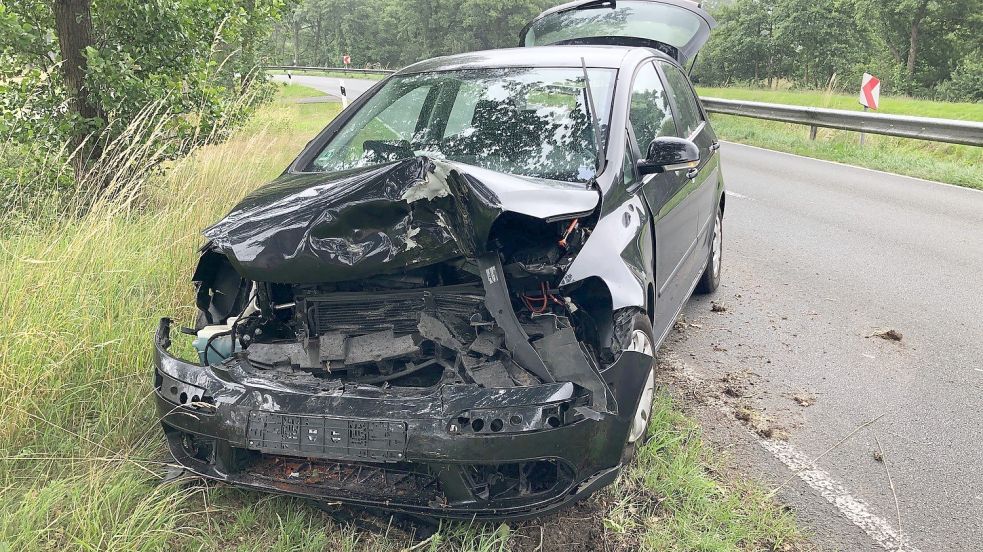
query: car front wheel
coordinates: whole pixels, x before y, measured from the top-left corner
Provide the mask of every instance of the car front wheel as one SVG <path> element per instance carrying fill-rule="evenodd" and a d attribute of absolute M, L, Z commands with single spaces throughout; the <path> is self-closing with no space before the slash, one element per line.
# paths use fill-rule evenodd
<path fill-rule="evenodd" d="M 713 232 L 710 243 L 710 249 L 707 264 L 696 288 L 697 293 L 704 294 L 713 293 L 719 286 L 721 278 L 722 260 L 722 244 L 723 240 L 722 221 L 723 212 L 719 205 L 718 206 L 714 219 Z"/>
<path fill-rule="evenodd" d="M 623 455 L 623 463 L 627 463 L 634 456 L 637 449 L 644 441 L 651 416 L 655 390 L 655 355 L 653 331 L 650 321 L 644 313 L 638 312 L 633 316 L 629 342 L 625 345 L 624 350 L 642 353 L 652 358 L 650 370 L 643 386 L 637 407 L 633 416 Z"/>

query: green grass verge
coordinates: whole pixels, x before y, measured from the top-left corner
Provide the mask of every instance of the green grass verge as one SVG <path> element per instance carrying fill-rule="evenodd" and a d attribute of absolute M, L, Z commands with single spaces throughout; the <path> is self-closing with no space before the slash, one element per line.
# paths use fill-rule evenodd
<path fill-rule="evenodd" d="M 139 207 L 99 206 L 85 216 L 46 225 L 27 226 L 0 241 L 0 400 L 0 551 L 65 550 L 397 550 L 412 544 L 402 536 L 370 533 L 339 523 L 302 500 L 267 495 L 199 482 L 160 484 L 168 459 L 153 406 L 151 340 L 158 318 L 172 315 L 179 324 L 190 325 L 194 317 L 191 277 L 201 239 L 200 230 L 223 215 L 241 196 L 278 174 L 311 137 L 338 112 L 338 104 L 294 104 L 283 98 L 265 107 L 228 142 L 203 149 L 169 167 L 168 172 L 143 191 Z M 585 520 L 621 549 L 674 550 L 769 550 L 801 541 L 792 519 L 752 485 L 722 480 L 715 455 L 701 442 L 698 429 L 664 397 L 658 400 L 650 429 L 653 439 L 640 450 L 638 461 L 616 486 L 592 500 L 598 514 Z M 449 524 L 416 550 L 504 550 L 524 547 L 523 526 Z"/>
<path fill-rule="evenodd" d="M 288 101 L 303 98 L 318 97 L 325 96 L 328 94 L 314 88 L 302 85 L 289 83 L 285 83 L 279 86 L 279 101 Z"/>
<path fill-rule="evenodd" d="M 867 134 L 865 145 L 860 146 L 858 133 L 819 128 L 816 140 L 808 140 L 809 127 L 805 126 L 726 115 L 712 114 L 711 118 L 715 131 L 726 140 L 889 172 L 983 190 L 983 148 Z M 803 91 L 779 91 L 731 88 L 699 88 L 702 96 L 857 110 L 861 108 L 854 97 Z M 882 99 L 882 113 L 888 113 L 983 121 L 983 104 L 950 103 L 887 97 Z"/>

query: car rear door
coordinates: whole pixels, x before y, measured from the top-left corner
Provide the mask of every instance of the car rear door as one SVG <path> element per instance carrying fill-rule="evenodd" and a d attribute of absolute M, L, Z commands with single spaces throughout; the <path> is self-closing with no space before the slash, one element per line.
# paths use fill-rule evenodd
<path fill-rule="evenodd" d="M 651 47 L 663 51 L 683 65 L 692 60 L 707 41 L 711 30 L 716 24 L 713 18 L 695 2 L 687 0 L 580 0 L 545 10 L 522 30 L 520 37 L 523 47 L 558 44 L 601 44 Z"/>
<path fill-rule="evenodd" d="M 693 200 L 697 214 L 695 234 L 699 243 L 708 245 L 717 203 L 717 183 L 719 179 L 719 143 L 701 108 L 689 80 L 679 67 L 669 62 L 660 60 L 659 64 L 666 78 L 676 119 L 677 135 L 695 143 L 700 151 L 700 161 L 698 166 L 688 172 L 687 177 L 692 179 Z M 698 273 L 702 271 L 708 248 L 698 246 L 695 251 L 696 265 L 692 268 Z"/>
<path fill-rule="evenodd" d="M 674 316 L 675 310 L 683 301 L 691 283 L 687 277 L 691 267 L 690 259 L 696 238 L 697 208 L 693 200 L 694 182 L 686 176 L 686 169 L 646 175 L 641 180 L 640 190 L 653 216 L 656 239 L 655 246 L 656 320 Z M 644 157 L 652 140 L 661 136 L 678 136 L 677 124 L 674 120 L 670 95 L 653 61 L 646 61 L 637 71 L 633 82 L 629 110 L 629 134 L 632 138 L 632 153 L 636 161 Z"/>

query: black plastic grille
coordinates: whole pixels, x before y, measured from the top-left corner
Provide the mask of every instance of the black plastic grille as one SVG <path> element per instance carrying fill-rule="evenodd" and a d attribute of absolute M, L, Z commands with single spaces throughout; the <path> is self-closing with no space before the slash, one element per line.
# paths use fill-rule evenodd
<path fill-rule="evenodd" d="M 442 320 L 460 320 L 467 322 L 471 316 L 479 311 L 484 302 L 483 289 L 472 286 L 448 286 L 433 288 L 388 292 L 337 293 L 307 297 L 307 307 L 316 334 L 338 332 L 350 335 L 359 335 L 392 329 L 397 335 L 415 332 L 422 312 L 426 312 Z"/>

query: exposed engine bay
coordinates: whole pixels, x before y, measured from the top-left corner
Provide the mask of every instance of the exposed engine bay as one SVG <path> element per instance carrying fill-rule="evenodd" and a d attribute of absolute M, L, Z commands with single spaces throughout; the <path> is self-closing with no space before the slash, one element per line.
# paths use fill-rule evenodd
<path fill-rule="evenodd" d="M 591 216 L 545 222 L 521 215 L 508 217 L 494 229 L 489 243 L 501 253 L 487 254 L 477 259 L 457 258 L 395 274 L 380 275 L 359 280 L 316 284 L 287 284 L 248 281 L 237 274 L 223 255 L 207 248 L 195 277 L 198 287 L 198 304 L 202 313 L 195 331 L 195 345 L 203 364 L 219 363 L 234 354 L 257 376 L 313 386 L 326 391 L 352 384 L 405 387 L 429 387 L 443 383 L 467 383 L 489 388 L 537 385 L 544 382 L 571 379 L 571 363 L 592 374 L 597 374 L 598 324 L 589 314 L 597 299 L 557 288 L 561 277 L 590 233 Z M 603 395 L 599 379 L 580 376 L 572 379 Z M 497 305 L 503 312 L 497 316 L 491 314 Z"/>
<path fill-rule="evenodd" d="M 343 244 L 347 250 L 367 250 L 364 243 L 389 244 L 383 262 L 418 248 L 416 240 L 429 242 L 427 261 L 435 255 L 450 257 L 431 264 L 351 280 L 293 283 L 253 281 L 241 273 L 259 272 L 231 247 L 231 260 L 217 239 L 205 247 L 194 277 L 201 316 L 194 331 L 196 347 L 203 365 L 218 363 L 233 355 L 258 377 L 313 386 L 326 392 L 350 384 L 403 387 L 429 387 L 444 383 L 466 383 L 491 388 L 537 385 L 544 382 L 572 381 L 597 394 L 592 405 L 604 411 L 607 405 L 598 365 L 605 347 L 597 328 L 612 321 L 594 319 L 605 311 L 604 296 L 589 288 L 560 289 L 558 283 L 589 236 L 597 215 L 591 212 L 556 215 L 544 221 L 521 213 L 499 211 L 486 233 L 469 236 L 443 223 L 462 203 L 442 202 L 481 192 L 481 209 L 470 204 L 464 218 L 473 221 L 498 204 L 494 192 L 452 167 L 421 158 L 393 165 L 386 174 L 359 180 L 345 195 L 336 192 L 327 206 L 317 197 L 319 212 L 333 211 L 335 216 L 319 227 L 305 222 L 302 233 L 289 236 L 305 245 L 315 233 L 336 253 Z M 323 234 L 344 219 L 348 235 L 353 218 L 371 202 L 374 218 L 386 219 L 389 211 L 405 222 L 403 235 L 374 236 L 360 228 L 360 243 L 339 244 L 340 237 Z M 341 260 L 347 274 L 365 264 L 381 264 L 370 254 Z M 395 196 L 392 184 L 396 181 L 409 181 L 388 210 L 370 192 Z M 241 225 L 229 231 L 235 212 L 205 233 L 242 231 Z M 289 245 L 293 254 L 286 262 L 299 264 L 304 256 L 294 244 L 284 244 L 282 231 L 276 248 Z M 248 241 L 255 252 L 256 240 L 251 233 Z M 305 212 L 294 200 L 291 210 Z M 324 273 L 328 280 L 336 279 L 335 273 Z M 255 201 L 244 201 L 255 212 Z M 428 220 L 436 221 L 425 234 Z"/>

